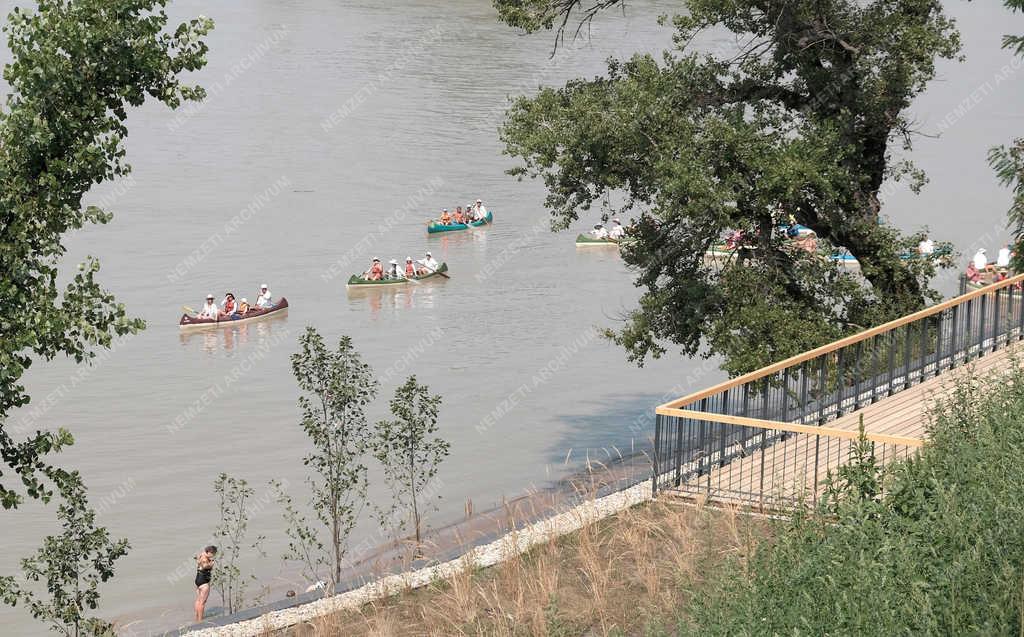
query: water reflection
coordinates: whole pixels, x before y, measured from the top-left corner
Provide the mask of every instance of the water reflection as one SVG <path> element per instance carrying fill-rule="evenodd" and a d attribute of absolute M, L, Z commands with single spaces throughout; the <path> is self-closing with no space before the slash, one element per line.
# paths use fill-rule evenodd
<path fill-rule="evenodd" d="M 198 346 L 199 350 L 209 354 L 213 354 L 219 351 L 231 353 L 237 348 L 243 348 L 252 342 L 259 344 L 269 339 L 274 333 L 274 329 L 281 330 L 287 319 L 287 314 L 279 316 L 271 316 L 255 322 L 227 325 L 228 326 L 179 333 L 180 344 L 184 347 L 193 347 Z"/>
<path fill-rule="evenodd" d="M 384 311 L 391 312 L 411 309 L 416 307 L 425 308 L 433 307 L 435 303 L 439 286 L 443 286 L 447 279 L 434 277 L 436 278 L 424 282 L 373 288 L 355 287 L 347 288 L 347 296 L 350 301 L 358 304 L 363 303 L 368 307 L 373 318 L 378 318 Z"/>

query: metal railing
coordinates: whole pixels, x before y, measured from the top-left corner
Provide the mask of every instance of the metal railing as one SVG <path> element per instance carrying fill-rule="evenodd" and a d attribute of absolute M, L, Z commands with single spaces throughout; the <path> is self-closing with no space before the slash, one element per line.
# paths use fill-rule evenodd
<path fill-rule="evenodd" d="M 789 507 L 797 501 L 816 501 L 825 475 L 844 463 L 859 432 L 850 428 L 828 428 L 827 424 L 1024 337 L 1024 275 L 1019 275 L 972 291 L 936 305 L 659 406 L 656 410 L 652 487 L 654 493 L 667 489 L 733 500 L 764 507 Z M 874 444 L 876 460 L 885 463 L 911 455 L 923 443 L 919 437 L 868 432 L 865 437 Z"/>

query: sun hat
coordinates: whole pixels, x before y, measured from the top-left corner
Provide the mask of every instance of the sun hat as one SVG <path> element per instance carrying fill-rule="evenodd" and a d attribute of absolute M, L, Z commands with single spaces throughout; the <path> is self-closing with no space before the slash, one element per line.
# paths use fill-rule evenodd
<path fill-rule="evenodd" d="M 392 258 L 389 262 L 390 265 L 397 265 L 397 260 L 393 259 Z"/>
<path fill-rule="evenodd" d="M 406 262 L 411 262 L 413 260 L 412 257 L 408 256 L 406 258 Z"/>
<path fill-rule="evenodd" d="M 207 300 L 212 300 L 215 298 L 213 294 L 208 294 L 206 297 Z"/>

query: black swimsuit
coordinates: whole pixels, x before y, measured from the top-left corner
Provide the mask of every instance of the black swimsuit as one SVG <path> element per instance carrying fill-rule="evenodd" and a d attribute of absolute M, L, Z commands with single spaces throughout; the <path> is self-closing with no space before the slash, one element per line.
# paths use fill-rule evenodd
<path fill-rule="evenodd" d="M 205 584 L 209 584 L 211 581 L 212 571 L 212 567 L 207 569 L 198 569 L 195 581 L 195 584 L 197 588 Z"/>

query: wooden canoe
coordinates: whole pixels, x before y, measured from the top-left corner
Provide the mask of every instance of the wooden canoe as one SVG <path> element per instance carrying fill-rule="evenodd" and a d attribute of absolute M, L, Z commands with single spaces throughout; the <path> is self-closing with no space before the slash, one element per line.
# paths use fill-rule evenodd
<path fill-rule="evenodd" d="M 427 230 L 428 234 L 433 234 L 450 232 L 466 230 L 472 227 L 480 227 L 493 223 L 493 216 L 492 211 L 488 211 L 484 219 L 471 222 L 469 224 L 463 223 L 441 224 L 435 221 L 431 221 L 427 226 Z"/>
<path fill-rule="evenodd" d="M 224 327 L 252 322 L 273 316 L 282 316 L 286 314 L 289 306 L 286 298 L 282 297 L 272 307 L 264 309 L 253 306 L 244 317 L 232 318 L 228 317 L 216 319 L 194 317 L 184 313 L 179 322 L 179 329 L 184 330 L 194 330 L 210 328 Z"/>
<path fill-rule="evenodd" d="M 576 238 L 576 247 L 602 247 L 613 246 L 618 247 L 621 242 L 613 239 L 598 239 L 585 234 L 579 234 Z"/>
<path fill-rule="evenodd" d="M 348 281 L 347 286 L 349 289 L 356 288 L 360 289 L 375 288 L 382 288 L 409 285 L 410 279 L 403 278 L 393 279 L 371 280 L 364 279 L 361 275 L 352 275 Z M 422 281 L 438 278 L 446 278 L 442 275 L 448 271 L 446 263 L 442 262 L 438 267 L 436 271 L 425 275 L 412 277 L 411 280 Z"/>

